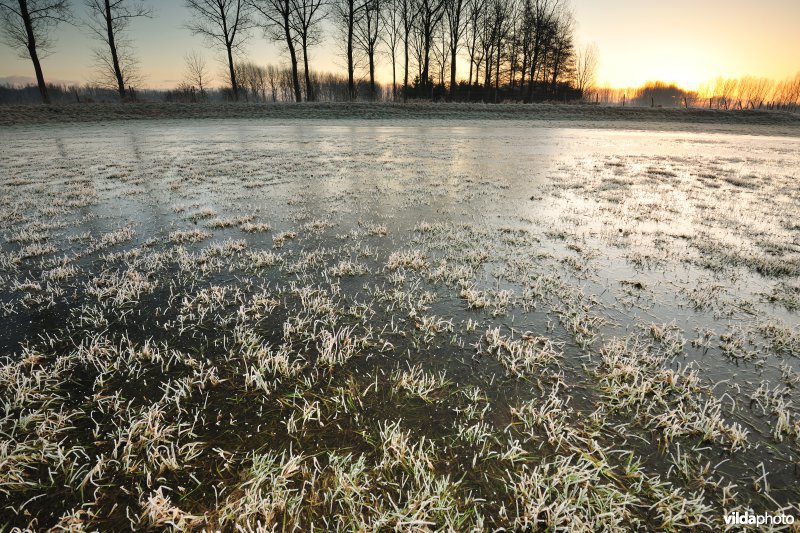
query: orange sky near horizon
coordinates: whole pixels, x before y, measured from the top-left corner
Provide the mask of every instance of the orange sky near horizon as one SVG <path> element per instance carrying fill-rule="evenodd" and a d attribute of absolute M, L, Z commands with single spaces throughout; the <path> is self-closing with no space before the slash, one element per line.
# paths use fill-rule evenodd
<path fill-rule="evenodd" d="M 672 0 L 661 4 L 629 0 L 571 0 L 576 20 L 576 37 L 579 44 L 596 42 L 600 53 L 597 85 L 623 88 L 635 87 L 652 80 L 674 82 L 687 89 L 697 89 L 700 84 L 718 76 L 737 77 L 747 75 L 783 79 L 800 72 L 800 0 L 762 0 L 756 4 L 743 0 Z M 222 67 L 217 67 L 221 54 L 182 27 L 189 15 L 181 0 L 148 0 L 157 13 L 153 19 L 135 21 L 131 31 L 147 87 L 173 88 L 182 78 L 184 55 L 191 50 L 201 51 L 218 72 L 216 84 L 223 82 Z M 61 26 L 58 30 L 58 51 L 43 60 L 45 75 L 51 81 L 84 83 L 92 80 L 92 49 L 97 46 L 84 27 Z M 260 31 L 255 31 L 245 50 L 246 58 L 261 64 L 286 62 L 285 54 L 278 44 L 267 42 Z M 331 31 L 326 31 L 327 39 L 312 50 L 312 69 L 344 72 L 344 64 Z M 0 45 L 0 83 L 15 78 L 33 80 L 30 60 L 18 58 L 6 45 Z M 380 58 L 378 77 L 383 82 L 391 83 L 391 66 L 386 56 Z M 459 76 L 467 77 L 466 59 L 460 58 Z M 82 2 L 73 2 L 78 14 L 82 14 Z"/>
<path fill-rule="evenodd" d="M 759 2 L 740 0 L 674 0 L 658 3 L 623 0 L 574 0 L 579 40 L 597 42 L 601 58 L 597 83 L 623 88 L 639 86 L 648 81 L 659 80 L 674 82 L 687 89 L 695 90 L 703 83 L 718 76 L 735 77 L 750 75 L 780 80 L 800 73 L 800 0 L 763 0 Z"/>

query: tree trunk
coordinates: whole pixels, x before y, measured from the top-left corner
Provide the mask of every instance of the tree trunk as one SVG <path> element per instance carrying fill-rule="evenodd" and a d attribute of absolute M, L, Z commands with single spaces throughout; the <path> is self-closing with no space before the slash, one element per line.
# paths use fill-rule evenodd
<path fill-rule="evenodd" d="M 233 39 L 229 33 L 226 16 L 224 9 L 220 5 L 220 12 L 227 53 L 230 79 L 234 102 L 239 100 L 238 83 L 237 83 L 232 51 Z"/>
<path fill-rule="evenodd" d="M 450 76 L 450 99 L 453 100 L 455 99 L 456 82 L 456 71 L 457 49 L 456 42 L 451 43 L 451 53 Z"/>
<path fill-rule="evenodd" d="M 499 97 L 499 73 L 501 60 L 501 56 L 500 52 L 501 48 L 501 43 L 498 39 L 498 51 L 496 64 L 495 77 L 495 90 L 494 99 L 495 103 L 498 103 Z"/>
<path fill-rule="evenodd" d="M 396 40 L 395 38 L 391 52 L 392 66 L 392 101 L 396 102 L 397 98 L 396 83 Z"/>
<path fill-rule="evenodd" d="M 355 17 L 354 0 L 349 0 L 348 31 L 347 50 L 348 72 L 348 89 L 350 101 L 354 101 L 356 95 L 354 77 L 354 60 L 353 45 L 354 21 Z"/>
<path fill-rule="evenodd" d="M 374 50 L 375 48 L 371 47 L 368 53 L 369 66 L 370 84 L 370 97 L 373 101 L 376 95 L 375 76 Z"/>
<path fill-rule="evenodd" d="M 404 44 L 404 75 L 403 92 L 404 102 L 407 102 L 408 90 L 409 49 L 408 42 L 409 35 L 406 33 Z"/>
<path fill-rule="evenodd" d="M 304 69 L 306 89 L 306 100 L 313 102 L 315 99 L 314 90 L 310 78 L 309 64 L 308 60 L 307 43 L 307 36 L 304 34 L 302 37 L 302 48 L 304 64 Z"/>
<path fill-rule="evenodd" d="M 425 34 L 423 37 L 424 57 L 423 62 L 423 67 L 420 76 L 421 87 L 424 94 L 428 93 L 426 90 L 428 85 L 429 71 L 430 34 L 425 30 Z"/>
<path fill-rule="evenodd" d="M 107 30 L 107 37 L 112 59 L 112 63 L 119 93 L 121 99 L 125 99 L 126 93 L 125 86 L 117 52 L 113 28 L 113 21 L 111 13 L 111 9 L 109 0 L 105 0 L 105 19 Z"/>
<path fill-rule="evenodd" d="M 539 60 L 539 51 L 541 45 L 537 38 L 534 44 L 533 56 L 531 60 L 531 68 L 530 72 L 531 72 L 528 83 L 528 87 L 527 100 L 529 103 L 532 99 L 533 93 L 533 89 L 535 84 L 536 76 L 536 72 Z"/>
<path fill-rule="evenodd" d="M 19 0 L 20 13 L 22 16 L 27 36 L 27 48 L 31 59 L 33 63 L 40 95 L 44 104 L 50 104 L 50 100 L 47 87 L 44 78 L 36 47 L 36 41 L 30 16 L 28 9 L 27 0 Z"/>
<path fill-rule="evenodd" d="M 558 72 L 561 65 L 562 50 L 558 47 L 555 57 L 553 65 L 552 86 L 552 92 L 554 97 L 557 97 L 557 88 Z"/>
<path fill-rule="evenodd" d="M 472 90 L 472 84 L 473 62 L 473 57 L 470 57 L 469 64 L 469 68 L 468 85 L 467 83 L 468 88 L 467 101 L 471 100 Z"/>
<path fill-rule="evenodd" d="M 289 51 L 292 71 L 292 78 L 295 100 L 297 102 L 302 102 L 302 97 L 299 80 L 298 69 L 298 63 L 294 44 L 291 36 L 288 13 L 284 16 L 284 23 L 285 37 L 287 42 L 287 46 Z"/>
<path fill-rule="evenodd" d="M 518 65 L 519 61 L 516 55 L 516 51 L 515 51 L 511 61 L 510 84 L 512 88 L 516 88 L 516 76 L 519 69 Z"/>
<path fill-rule="evenodd" d="M 491 88 L 492 66 L 493 68 L 493 50 L 487 49 L 485 61 L 486 63 L 484 69 L 484 94 L 482 98 L 484 100 L 486 99 L 487 93 Z"/>
<path fill-rule="evenodd" d="M 233 40 L 229 33 L 226 16 L 224 9 L 220 5 L 220 15 L 222 23 L 223 34 L 225 37 L 225 42 L 227 53 L 230 79 L 234 102 L 239 100 L 238 84 L 236 78 L 235 69 L 232 51 Z"/>
<path fill-rule="evenodd" d="M 233 61 L 232 48 L 231 44 L 226 43 L 230 79 L 234 102 L 239 100 L 238 84 L 236 78 L 234 63 Z"/>

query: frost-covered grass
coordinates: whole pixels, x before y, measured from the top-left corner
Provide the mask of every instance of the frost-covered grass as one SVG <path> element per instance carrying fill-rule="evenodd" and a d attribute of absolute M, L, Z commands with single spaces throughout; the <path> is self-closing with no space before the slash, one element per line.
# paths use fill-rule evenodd
<path fill-rule="evenodd" d="M 664 155 L 639 133 L 543 130 L 485 123 L 480 128 L 399 130 L 389 137 L 356 121 L 309 128 L 274 127 L 263 143 L 264 126 L 245 123 L 140 125 L 116 133 L 85 126 L 0 132 L 5 157 L 0 168 L 0 278 L 0 524 L 23 529 L 328 530 L 706 530 L 724 527 L 722 517 L 732 509 L 797 513 L 796 464 L 800 446 L 798 305 L 797 140 L 658 134 Z M 549 159 L 524 157 L 536 143 L 559 147 Z M 465 143 L 455 160 L 451 140 Z"/>

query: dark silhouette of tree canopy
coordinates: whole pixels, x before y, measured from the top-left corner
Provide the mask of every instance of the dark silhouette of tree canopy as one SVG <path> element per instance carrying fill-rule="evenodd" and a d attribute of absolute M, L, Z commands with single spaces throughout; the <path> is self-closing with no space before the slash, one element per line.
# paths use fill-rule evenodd
<path fill-rule="evenodd" d="M 636 90 L 631 100 L 634 105 L 646 107 L 675 107 L 681 105 L 688 93 L 673 83 L 657 82 L 649 82 Z"/>
<path fill-rule="evenodd" d="M 43 103 L 50 103 L 47 86 L 41 66 L 40 59 L 50 53 L 54 42 L 53 34 L 56 26 L 62 22 L 71 22 L 70 4 L 68 0 L 0 0 L 0 25 L 2 29 L 4 42 L 18 51 L 20 57 L 28 57 L 32 61 L 41 98 Z"/>
<path fill-rule="evenodd" d="M 133 56 L 127 34 L 130 23 L 135 19 L 144 17 L 148 18 L 152 16 L 152 10 L 146 6 L 143 0 L 85 0 L 89 15 L 88 26 L 99 40 L 105 45 L 104 49 L 98 50 L 96 54 L 100 65 L 100 84 L 104 86 L 112 86 L 116 88 L 121 98 L 125 98 L 127 94 L 127 89 L 138 77 L 137 62 Z"/>
<path fill-rule="evenodd" d="M 229 78 L 233 100 L 239 100 L 239 93 L 235 70 L 234 53 L 238 51 L 248 36 L 248 32 L 253 28 L 252 7 L 244 0 L 185 0 L 185 5 L 191 11 L 193 18 L 186 26 L 193 34 L 201 35 L 211 42 L 222 45 L 226 51 L 229 73 Z"/>

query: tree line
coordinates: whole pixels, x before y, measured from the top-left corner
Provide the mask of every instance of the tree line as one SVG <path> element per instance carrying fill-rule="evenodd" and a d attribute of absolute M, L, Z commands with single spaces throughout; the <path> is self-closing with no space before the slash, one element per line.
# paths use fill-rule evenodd
<path fill-rule="evenodd" d="M 234 69 L 239 90 L 238 99 L 249 102 L 295 102 L 296 96 L 291 67 L 269 64 L 265 66 L 246 61 L 235 62 Z M 195 59 L 188 58 L 187 64 L 192 66 L 187 69 L 186 78 L 173 90 L 164 91 L 161 96 L 165 101 L 182 102 L 232 101 L 231 87 L 212 89 L 207 86 L 212 75 L 203 63 L 197 63 Z M 301 98 L 305 101 L 336 102 L 350 101 L 350 93 L 347 76 L 335 73 L 308 70 L 304 74 L 304 83 L 301 83 Z M 367 94 L 374 90 L 379 100 L 391 99 L 391 89 L 377 82 L 372 88 L 366 80 L 356 80 L 356 94 Z"/>
<path fill-rule="evenodd" d="M 781 80 L 750 76 L 735 78 L 719 77 L 702 84 L 696 91 L 686 90 L 673 83 L 658 82 L 648 82 L 638 88 L 620 88 L 596 87 L 585 96 L 588 101 L 605 105 L 630 105 L 652 107 L 705 107 L 711 109 L 733 110 L 758 109 L 800 110 L 800 72 L 794 76 Z"/>
<path fill-rule="evenodd" d="M 735 109 L 790 108 L 796 110 L 800 103 L 800 72 L 794 76 L 781 81 L 751 76 L 746 76 L 739 78 L 727 78 L 719 77 L 700 86 L 698 93 L 698 99 L 710 108 L 725 109 Z"/>
<path fill-rule="evenodd" d="M 396 100 L 412 98 L 495 101 L 504 100 L 536 101 L 547 99 L 578 98 L 592 86 L 597 63 L 596 47 L 577 48 L 574 36 L 574 18 L 567 0 L 183 0 L 188 13 L 184 28 L 201 37 L 225 59 L 226 96 L 233 100 L 253 97 L 251 64 L 242 58 L 243 46 L 260 32 L 280 46 L 287 55 L 292 101 L 312 101 L 332 98 L 333 79 L 322 80 L 326 75 L 315 74 L 311 64 L 311 50 L 324 40 L 337 44 L 346 68 L 346 100 L 385 98 L 375 75 L 380 62 L 392 68 L 391 98 Z M 84 0 L 85 16 L 77 21 L 69 0 L 0 0 L 0 20 L 4 42 L 33 63 L 41 101 L 51 102 L 40 60 L 55 49 L 54 37 L 58 24 L 84 24 L 98 43 L 94 53 L 97 67 L 95 86 L 114 90 L 122 100 L 130 97 L 130 90 L 142 81 L 130 27 L 133 20 L 153 17 L 153 12 L 144 0 Z M 199 53 L 185 57 L 187 76 L 179 92 L 193 88 L 198 98 L 207 97 L 210 73 Z M 277 81 L 270 96 L 277 100 Z M 260 98 L 269 99 L 262 90 Z M 324 98 L 318 92 L 328 90 Z"/>

